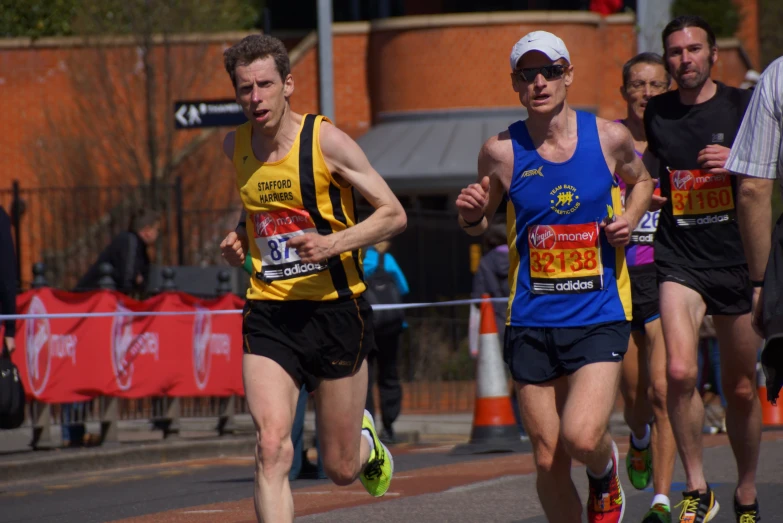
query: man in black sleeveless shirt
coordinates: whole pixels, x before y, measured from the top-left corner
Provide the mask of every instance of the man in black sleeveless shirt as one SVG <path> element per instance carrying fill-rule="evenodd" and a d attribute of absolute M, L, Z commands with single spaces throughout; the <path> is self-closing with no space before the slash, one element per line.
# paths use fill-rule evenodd
<path fill-rule="evenodd" d="M 718 55 L 713 32 L 704 20 L 695 16 L 684 16 L 671 21 L 662 32 L 666 64 L 679 88 L 653 98 L 648 103 L 644 116 L 648 147 L 644 160 L 650 172 L 658 172 L 661 184 L 661 194 L 668 199 L 661 212 L 655 247 L 663 331 L 667 347 L 668 409 L 680 455 L 686 474 L 686 488 L 680 522 L 699 523 L 711 520 L 718 511 L 719 505 L 703 474 L 701 430 L 704 416 L 703 403 L 697 389 L 697 348 L 699 327 L 705 314 L 713 315 L 720 345 L 723 387 L 727 397 L 727 426 L 738 469 L 738 485 L 733 498 L 737 521 L 755 521 L 758 516 L 755 481 L 760 442 L 761 412 L 756 392 L 755 373 L 756 351 L 761 342 L 751 327 L 750 317 L 752 289 L 736 217 L 736 179 L 725 169 L 724 165 L 750 99 L 751 92 L 730 87 L 709 78 Z"/>

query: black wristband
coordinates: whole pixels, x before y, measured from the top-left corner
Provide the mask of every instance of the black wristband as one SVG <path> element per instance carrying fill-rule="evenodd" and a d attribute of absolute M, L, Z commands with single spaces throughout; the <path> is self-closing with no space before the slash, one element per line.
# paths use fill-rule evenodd
<path fill-rule="evenodd" d="M 754 288 L 758 288 L 763 287 L 764 283 L 764 281 L 762 280 L 751 280 L 752 285 Z"/>
<path fill-rule="evenodd" d="M 471 228 L 476 226 L 482 223 L 486 215 L 482 213 L 482 216 L 477 221 L 473 222 L 469 222 L 464 219 L 464 217 L 462 218 L 464 223 L 463 228 Z"/>

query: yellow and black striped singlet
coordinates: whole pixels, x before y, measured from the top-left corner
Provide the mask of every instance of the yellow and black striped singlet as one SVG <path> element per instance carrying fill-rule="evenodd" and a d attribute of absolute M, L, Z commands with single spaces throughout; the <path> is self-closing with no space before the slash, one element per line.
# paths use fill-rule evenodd
<path fill-rule="evenodd" d="M 233 161 L 236 171 L 236 181 L 247 216 L 246 224 L 253 261 L 253 274 L 246 298 L 253 300 L 302 300 L 323 301 L 355 297 L 365 290 L 362 271 L 361 253 L 357 250 L 340 254 L 320 263 L 303 263 L 293 248 L 288 248 L 287 242 L 291 237 L 307 233 L 326 235 L 341 231 L 356 224 L 357 220 L 353 188 L 338 185 L 327 166 L 320 148 L 320 126 L 325 117 L 305 114 L 297 138 L 287 155 L 276 162 L 262 162 L 256 159 L 251 146 L 252 123 L 248 122 L 236 128 Z"/>

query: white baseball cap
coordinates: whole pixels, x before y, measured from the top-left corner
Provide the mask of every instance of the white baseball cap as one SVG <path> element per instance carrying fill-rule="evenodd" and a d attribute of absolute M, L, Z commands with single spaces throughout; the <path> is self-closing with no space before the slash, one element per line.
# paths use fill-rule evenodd
<path fill-rule="evenodd" d="M 531 51 L 537 51 L 541 52 L 554 61 L 563 57 L 570 64 L 571 62 L 569 53 L 563 40 L 551 33 L 544 31 L 534 31 L 524 36 L 513 46 L 510 57 L 511 70 L 515 70 L 519 59 L 525 54 Z"/>

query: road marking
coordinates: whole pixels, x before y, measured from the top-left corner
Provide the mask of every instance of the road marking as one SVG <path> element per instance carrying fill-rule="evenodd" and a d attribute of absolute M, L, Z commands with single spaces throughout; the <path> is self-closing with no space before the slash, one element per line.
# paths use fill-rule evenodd
<path fill-rule="evenodd" d="M 33 491 L 20 491 L 18 492 L 8 492 L 0 494 L 0 497 L 23 497 L 33 493 Z"/>
<path fill-rule="evenodd" d="M 73 485 L 61 484 L 59 485 L 50 485 L 45 487 L 46 489 L 51 490 L 64 490 L 74 488 L 81 485 Z"/>
<path fill-rule="evenodd" d="M 454 448 L 454 444 L 448 444 L 450 445 L 445 445 L 429 448 L 414 449 L 410 449 L 409 452 L 414 453 L 419 453 L 440 452 L 446 450 L 450 450 Z"/>
<path fill-rule="evenodd" d="M 333 491 L 308 491 L 304 492 L 300 491 L 294 491 L 294 495 L 333 495 L 336 493 Z M 340 494 L 343 495 L 358 495 L 365 496 L 367 495 L 365 491 L 341 491 Z M 400 493 L 396 492 L 387 492 L 384 496 L 400 496 Z"/>
<path fill-rule="evenodd" d="M 167 471 L 163 471 L 158 474 L 160 476 L 164 476 L 166 477 L 180 475 L 185 473 L 185 471 L 183 470 L 165 470 Z"/>
<path fill-rule="evenodd" d="M 503 476 L 498 478 L 482 481 L 462 486 L 449 488 L 444 492 L 449 493 L 460 493 L 497 485 L 519 480 L 523 475 L 512 475 L 510 476 Z"/>

